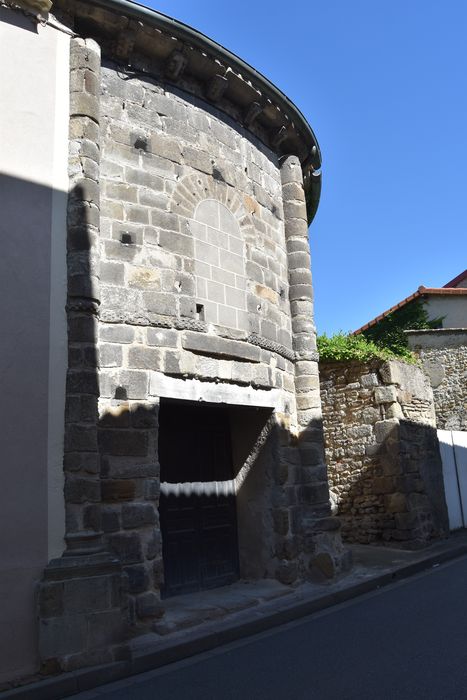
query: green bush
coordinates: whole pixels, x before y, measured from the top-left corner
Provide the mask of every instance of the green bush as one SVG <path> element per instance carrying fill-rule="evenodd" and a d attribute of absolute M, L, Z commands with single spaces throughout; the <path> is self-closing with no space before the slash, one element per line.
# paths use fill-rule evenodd
<path fill-rule="evenodd" d="M 362 335 L 351 335 L 340 332 L 328 338 L 326 334 L 318 336 L 317 341 L 319 355 L 322 361 L 340 362 L 345 361 L 367 361 L 375 359 L 387 360 L 390 359 L 400 359 L 412 363 L 416 362 L 415 356 L 406 347 L 400 348 L 396 351 L 393 349 L 386 348 L 369 340 Z"/>
<path fill-rule="evenodd" d="M 442 327 L 443 316 L 430 321 L 424 303 L 418 299 L 416 299 L 389 314 L 372 326 L 361 333 L 369 341 L 379 346 L 390 350 L 397 354 L 404 354 L 408 348 L 408 341 L 404 331 L 409 330 L 433 329 Z"/>

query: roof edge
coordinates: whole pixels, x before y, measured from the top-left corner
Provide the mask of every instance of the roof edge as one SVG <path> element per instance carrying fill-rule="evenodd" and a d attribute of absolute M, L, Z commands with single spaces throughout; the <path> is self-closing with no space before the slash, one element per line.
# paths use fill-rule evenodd
<path fill-rule="evenodd" d="M 283 92 L 261 73 L 235 54 L 201 32 L 182 22 L 132 0 L 82 0 L 72 4 L 76 7 L 80 4 L 97 7 L 103 10 L 153 27 L 177 39 L 204 51 L 208 50 L 214 60 L 218 59 L 227 64 L 240 74 L 246 82 L 259 89 L 262 95 L 276 105 L 292 123 L 297 134 L 301 134 L 304 149 L 300 159 L 304 175 L 309 224 L 313 219 L 319 204 L 321 188 L 321 153 L 317 139 L 310 125 L 300 110 Z M 284 152 L 278 156 L 288 155 Z"/>
<path fill-rule="evenodd" d="M 410 295 L 397 304 L 393 306 L 356 330 L 352 332 L 352 335 L 357 335 L 375 325 L 389 315 L 416 299 L 426 296 L 462 296 L 467 295 L 467 288 L 448 288 L 444 287 L 440 288 L 428 288 L 421 285 L 416 292 Z"/>
<path fill-rule="evenodd" d="M 444 285 L 443 284 L 443 288 L 449 288 L 456 287 L 458 283 L 462 281 L 467 278 L 467 269 L 461 273 L 451 280 Z"/>

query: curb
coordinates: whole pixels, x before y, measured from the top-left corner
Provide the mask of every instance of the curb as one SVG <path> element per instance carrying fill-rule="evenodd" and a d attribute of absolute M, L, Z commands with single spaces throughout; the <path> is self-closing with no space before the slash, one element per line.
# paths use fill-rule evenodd
<path fill-rule="evenodd" d="M 253 620 L 235 621 L 226 621 L 216 624 L 216 630 L 192 632 L 192 638 L 167 643 L 165 647 L 134 652 L 131 659 L 63 674 L 0 693 L 0 700 L 58 700 L 145 672 L 159 668 L 163 666 L 273 628 L 350 600 L 399 580 L 407 578 L 437 565 L 459 558 L 467 553 L 467 543 L 452 548 L 447 551 L 441 551 L 419 560 L 342 589 L 298 602 L 286 604 L 279 610 L 268 611 L 266 607 L 277 607 L 277 600 L 264 604 L 263 609 L 256 609 L 257 618 Z M 251 615 L 251 609 L 238 615 Z"/>

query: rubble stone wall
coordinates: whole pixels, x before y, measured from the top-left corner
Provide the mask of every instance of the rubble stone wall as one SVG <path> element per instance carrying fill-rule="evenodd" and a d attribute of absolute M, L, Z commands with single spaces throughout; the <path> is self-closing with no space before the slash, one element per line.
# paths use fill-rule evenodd
<path fill-rule="evenodd" d="M 438 429 L 467 431 L 467 329 L 438 329 L 426 331 L 408 331 L 409 346 L 419 355 L 425 373 L 429 378 L 433 391 L 437 425 Z"/>
<path fill-rule="evenodd" d="M 366 363 L 320 363 L 320 369 L 326 456 L 331 494 L 341 520 L 343 538 L 348 542 L 371 543 L 398 543 L 411 547 L 424 545 L 432 538 L 447 534 L 447 518 L 438 442 L 436 435 L 434 405 L 430 385 L 419 367 L 396 361 Z"/>

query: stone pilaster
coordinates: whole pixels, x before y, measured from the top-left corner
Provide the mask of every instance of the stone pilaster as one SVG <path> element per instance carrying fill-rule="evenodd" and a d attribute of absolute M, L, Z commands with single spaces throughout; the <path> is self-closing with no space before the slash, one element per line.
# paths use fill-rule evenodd
<path fill-rule="evenodd" d="M 87 665 L 112 661 L 120 655 L 126 627 L 126 580 L 122 576 L 120 562 L 104 551 L 101 527 L 101 469 L 97 438 L 98 414 L 97 312 L 99 306 L 98 239 L 100 214 L 99 199 L 99 133 L 100 49 L 94 40 L 71 39 L 70 64 L 69 190 L 67 213 L 67 258 L 68 280 L 67 310 L 68 330 L 68 368 L 67 377 L 64 455 L 66 523 L 66 549 L 62 557 L 51 561 L 46 568 L 39 589 L 39 650 L 43 672 L 69 671 Z"/>
<path fill-rule="evenodd" d="M 291 534 L 299 541 L 303 564 L 312 575 L 332 576 L 341 569 L 346 558 L 343 554 L 338 531 L 340 526 L 339 521 L 331 516 L 326 466 L 324 456 L 324 444 L 318 370 L 318 358 L 314 320 L 313 294 L 306 205 L 301 164 L 298 157 L 291 155 L 283 159 L 281 173 L 289 280 L 289 297 L 291 313 L 294 360 L 297 422 L 296 445 L 283 451 L 292 467 L 294 488 L 294 505 L 289 509 Z"/>
<path fill-rule="evenodd" d="M 67 243 L 68 295 L 67 304 L 69 359 L 67 379 L 65 451 L 64 463 L 65 477 L 66 527 L 67 554 L 94 553 L 103 549 L 99 505 L 101 499 L 100 468 L 97 435 L 98 416 L 97 336 L 97 312 L 100 301 L 98 262 L 98 239 L 100 214 L 99 191 L 99 165 L 100 155 L 99 134 L 100 48 L 93 40 L 73 39 L 70 50 L 70 90 L 69 171 L 70 185 L 67 216 Z"/>
<path fill-rule="evenodd" d="M 318 355 L 316 349 L 316 333 L 314 321 L 313 294 L 306 205 L 301 165 L 297 156 L 289 156 L 283 162 L 281 172 L 287 253 L 289 276 L 289 296 L 291 311 L 293 347 L 295 354 L 295 381 L 297 400 L 297 419 L 300 432 L 313 428 L 315 423 L 320 424 L 322 419 L 319 390 L 318 367 Z"/>

